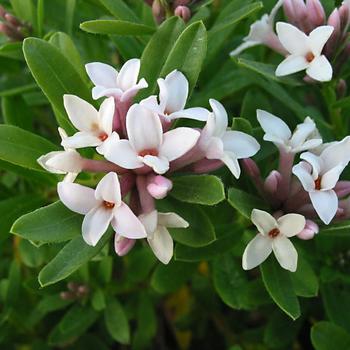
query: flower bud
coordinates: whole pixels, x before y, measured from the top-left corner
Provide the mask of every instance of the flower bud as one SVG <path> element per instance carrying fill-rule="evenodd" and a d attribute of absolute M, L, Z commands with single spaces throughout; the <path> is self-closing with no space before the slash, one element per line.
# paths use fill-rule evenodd
<path fill-rule="evenodd" d="M 175 0 L 173 6 L 175 8 L 177 8 L 179 6 L 186 6 L 192 1 L 190 0 Z"/>
<path fill-rule="evenodd" d="M 22 24 L 17 18 L 12 15 L 8 13 L 7 12 L 4 16 L 4 19 L 9 23 L 15 27 L 18 27 L 22 25 Z"/>
<path fill-rule="evenodd" d="M 344 79 L 340 79 L 338 83 L 336 88 L 337 98 L 339 99 L 343 97 L 345 97 L 347 90 L 347 85 L 345 80 Z"/>
<path fill-rule="evenodd" d="M 342 6 L 340 6 L 338 10 L 340 19 L 341 29 L 341 30 L 343 34 L 348 31 L 347 30 L 349 25 L 350 16 L 350 12 L 349 5 L 348 3 L 343 3 Z"/>
<path fill-rule="evenodd" d="M 50 172 L 59 174 L 63 174 L 71 172 L 73 173 L 77 173 L 81 172 L 83 165 L 83 159 L 77 151 L 73 150 L 68 150 L 64 151 L 57 151 L 51 152 L 45 155 L 40 157 L 37 161 L 43 168 Z"/>
<path fill-rule="evenodd" d="M 184 21 L 185 22 L 189 21 L 189 20 L 191 17 L 191 13 L 190 9 L 186 6 L 177 6 L 174 12 L 175 16 L 177 16 L 181 17 Z"/>
<path fill-rule="evenodd" d="M 78 289 L 79 285 L 75 282 L 69 282 L 67 285 L 68 290 L 72 292 L 76 292 Z"/>
<path fill-rule="evenodd" d="M 147 179 L 147 190 L 152 197 L 157 199 L 161 199 L 165 198 L 170 190 L 172 189 L 173 185 L 172 181 L 163 176 L 159 175 L 150 175 Z"/>
<path fill-rule="evenodd" d="M 5 19 L 5 16 L 7 13 L 4 7 L 0 5 L 0 17 L 4 19 Z"/>
<path fill-rule="evenodd" d="M 292 0 L 284 0 L 283 5 L 283 9 L 284 13 L 287 18 L 289 22 L 294 23 L 295 23 L 295 13 L 293 5 Z"/>
<path fill-rule="evenodd" d="M 308 18 L 312 25 L 316 27 L 321 26 L 325 21 L 325 12 L 322 5 L 319 0 L 306 0 L 306 6 L 308 13 Z"/>
<path fill-rule="evenodd" d="M 60 292 L 60 298 L 63 300 L 71 300 L 75 299 L 76 296 L 72 293 L 67 291 L 62 291 L 64 292 Z"/>
<path fill-rule="evenodd" d="M 312 239 L 315 235 L 316 233 L 317 235 L 319 231 L 319 227 L 314 221 L 310 220 L 306 220 L 306 223 L 304 228 L 301 232 L 297 234 L 297 237 L 303 240 L 308 240 Z"/>
<path fill-rule="evenodd" d="M 81 297 L 79 298 L 86 296 L 89 292 L 89 287 L 85 285 L 80 285 L 78 288 L 76 293 L 77 297 Z"/>
<path fill-rule="evenodd" d="M 255 161 L 250 158 L 244 158 L 246 159 L 242 159 L 243 168 L 250 177 L 255 178 L 260 177 L 260 171 Z"/>
<path fill-rule="evenodd" d="M 152 13 L 157 23 L 159 24 L 164 21 L 165 17 L 165 10 L 159 0 L 154 0 L 152 6 Z"/>
<path fill-rule="evenodd" d="M 116 233 L 115 236 L 115 242 L 114 240 L 115 246 L 115 251 L 118 256 L 123 256 L 127 254 L 133 247 L 136 242 L 136 240 L 127 238 L 121 236 Z"/>
<path fill-rule="evenodd" d="M 279 184 L 282 178 L 282 176 L 278 171 L 274 170 L 270 172 L 270 173 L 265 180 L 264 185 L 264 190 L 269 193 L 272 194 L 276 193 Z"/>

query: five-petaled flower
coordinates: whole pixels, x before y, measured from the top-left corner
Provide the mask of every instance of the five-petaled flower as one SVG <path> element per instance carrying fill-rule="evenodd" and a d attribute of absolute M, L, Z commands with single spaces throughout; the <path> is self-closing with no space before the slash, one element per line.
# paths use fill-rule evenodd
<path fill-rule="evenodd" d="M 295 236 L 304 229 L 306 222 L 304 216 L 297 214 L 287 214 L 281 217 L 276 220 L 272 215 L 262 210 L 254 209 L 251 214 L 251 220 L 257 228 L 259 232 L 249 243 L 245 249 L 242 260 L 243 269 L 247 270 L 252 269 L 261 264 L 271 253 L 273 251 L 275 256 L 281 267 L 295 273 L 297 267 L 297 263 L 298 255 L 296 249 L 288 238 Z"/>

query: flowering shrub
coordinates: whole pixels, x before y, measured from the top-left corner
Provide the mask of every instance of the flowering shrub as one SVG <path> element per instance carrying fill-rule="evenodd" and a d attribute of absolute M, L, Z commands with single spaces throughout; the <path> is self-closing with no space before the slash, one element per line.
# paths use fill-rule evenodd
<path fill-rule="evenodd" d="M 2 232 L 0 345 L 4 348 L 133 349 L 288 349 L 345 350 L 350 348 L 349 304 L 350 228 L 350 142 L 348 116 L 350 105 L 347 96 L 350 2 L 307 0 L 252 1 L 234 0 L 207 1 L 171 0 L 82 0 L 78 1 L 2 0 L 0 10 L 1 105 L 0 145 Z"/>

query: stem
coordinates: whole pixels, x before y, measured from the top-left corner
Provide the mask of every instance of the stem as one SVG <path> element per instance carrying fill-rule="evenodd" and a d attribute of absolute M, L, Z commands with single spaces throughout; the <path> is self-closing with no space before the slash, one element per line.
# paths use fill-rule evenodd
<path fill-rule="evenodd" d="M 281 181 L 279 185 L 279 187 L 276 194 L 277 198 L 282 202 L 284 202 L 288 197 L 290 189 L 290 185 L 293 163 L 294 165 L 294 160 L 295 154 L 286 152 L 283 148 L 280 148 L 279 168 L 278 170 L 281 175 Z"/>
<path fill-rule="evenodd" d="M 83 159 L 82 164 L 82 168 L 84 171 L 95 172 L 115 172 L 119 174 L 124 174 L 128 172 L 128 170 L 121 167 L 113 163 L 108 161 L 100 160 Z"/>
<path fill-rule="evenodd" d="M 150 195 L 147 189 L 147 177 L 145 176 L 140 175 L 136 177 L 136 183 L 139 197 L 140 205 L 141 205 L 142 213 L 146 214 L 153 211 L 155 208 L 155 202 L 154 198 Z"/>

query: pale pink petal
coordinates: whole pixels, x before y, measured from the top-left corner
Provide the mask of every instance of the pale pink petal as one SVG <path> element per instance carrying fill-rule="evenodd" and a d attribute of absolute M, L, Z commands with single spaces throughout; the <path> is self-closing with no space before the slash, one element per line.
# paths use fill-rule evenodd
<path fill-rule="evenodd" d="M 158 114 L 163 114 L 164 111 L 162 110 L 161 109 L 157 99 L 157 97 L 156 95 L 152 95 L 140 101 L 140 105 L 144 106 L 145 107 Z"/>
<path fill-rule="evenodd" d="M 242 266 L 244 270 L 249 270 L 254 268 L 261 264 L 264 260 L 265 261 L 272 251 L 271 240 L 267 237 L 260 234 L 257 234 L 248 244 L 243 254 L 242 261 Z"/>
<path fill-rule="evenodd" d="M 223 141 L 218 137 L 213 137 L 215 136 L 211 137 L 207 145 L 206 150 L 206 158 L 209 159 L 219 159 L 223 158 L 224 154 L 224 146 Z"/>
<path fill-rule="evenodd" d="M 136 242 L 136 240 L 123 237 L 117 234 L 115 234 L 115 238 L 114 243 L 115 251 L 118 256 L 123 256 L 125 255 L 132 249 Z"/>
<path fill-rule="evenodd" d="M 63 153 L 65 152 L 63 151 L 53 151 L 38 158 L 37 161 L 39 164 L 41 166 L 46 170 L 52 173 L 60 174 L 64 174 L 67 172 L 55 166 L 50 166 L 47 162 L 51 159 L 53 159 Z"/>
<path fill-rule="evenodd" d="M 170 228 L 185 228 L 189 227 L 189 223 L 180 216 L 178 214 L 171 212 L 167 213 L 158 213 L 158 224 L 165 227 Z"/>
<path fill-rule="evenodd" d="M 283 142 L 286 142 L 291 136 L 291 132 L 289 128 L 285 122 L 281 119 L 275 116 L 268 112 L 261 110 L 257 110 L 257 117 L 258 121 L 260 124 L 266 135 L 270 135 L 274 136 L 278 139 L 283 140 Z"/>
<path fill-rule="evenodd" d="M 79 184 L 66 182 L 60 182 L 57 186 L 57 190 L 59 198 L 65 206 L 71 210 L 80 214 L 86 214 L 93 208 L 99 205 L 99 201 L 95 200 L 95 191 L 89 187 L 83 186 Z"/>
<path fill-rule="evenodd" d="M 318 215 L 321 220 L 327 225 L 329 224 L 334 217 L 337 211 L 338 207 L 338 198 L 334 190 L 329 190 L 327 191 L 315 191 L 309 193 L 312 204 Z"/>
<path fill-rule="evenodd" d="M 82 233 L 84 241 L 89 245 L 95 246 L 106 231 L 107 230 L 113 216 L 113 210 L 104 208 L 103 206 L 99 206 L 94 208 L 88 212 L 84 218 L 82 226 Z"/>
<path fill-rule="evenodd" d="M 97 147 L 96 146 L 96 151 L 100 154 L 104 155 L 109 149 L 111 147 L 113 147 L 114 143 L 118 142 L 120 140 L 119 136 L 117 132 L 112 132 L 112 134 L 104 141 Z"/>
<path fill-rule="evenodd" d="M 258 209 L 253 209 L 252 213 L 251 214 L 251 220 L 258 230 L 262 235 L 268 235 L 269 232 L 274 229 L 278 227 L 277 221 L 276 220 L 273 216 L 266 212 Z"/>
<path fill-rule="evenodd" d="M 296 176 L 297 176 L 302 185 L 306 192 L 307 191 L 312 191 L 315 189 L 315 185 L 314 180 L 311 174 L 310 173 L 309 168 L 305 162 L 301 162 L 298 164 L 292 167 L 292 173 Z"/>
<path fill-rule="evenodd" d="M 304 70 L 309 67 L 310 63 L 308 62 L 304 56 L 296 55 L 290 55 L 279 64 L 275 72 L 276 76 L 284 76 L 298 72 Z"/>
<path fill-rule="evenodd" d="M 169 120 L 173 120 L 181 118 L 185 118 L 190 119 L 201 121 L 205 121 L 207 120 L 209 115 L 209 111 L 207 109 L 199 107 L 193 107 L 195 108 L 190 108 L 178 111 L 171 114 L 168 117 Z"/>
<path fill-rule="evenodd" d="M 306 71 L 307 75 L 315 80 L 323 82 L 332 80 L 333 71 L 332 67 L 327 58 L 323 55 L 322 56 L 316 57 L 310 64 Z"/>
<path fill-rule="evenodd" d="M 209 99 L 209 103 L 212 109 L 214 117 L 214 120 L 212 121 L 208 119 L 209 124 L 214 122 L 214 126 L 207 126 L 211 129 L 215 129 L 213 131 L 213 135 L 216 136 L 221 137 L 226 130 L 227 130 L 228 124 L 228 116 L 226 111 L 223 105 L 218 101 L 214 99 Z"/>
<path fill-rule="evenodd" d="M 276 25 L 276 30 L 279 40 L 286 50 L 292 54 L 301 55 L 305 55 L 310 50 L 309 39 L 306 34 L 301 31 L 296 27 L 288 23 L 278 22 Z"/>
<path fill-rule="evenodd" d="M 345 167 L 343 164 L 341 164 L 329 170 L 324 174 L 322 175 L 321 182 L 321 186 L 322 190 L 329 190 L 334 188 L 338 181 L 340 176 L 343 171 Z"/>
<path fill-rule="evenodd" d="M 224 164 L 228 167 L 231 172 L 237 179 L 240 177 L 241 171 L 239 163 L 237 158 L 234 153 L 227 151 L 225 151 L 221 159 Z"/>
<path fill-rule="evenodd" d="M 337 166 L 340 164 L 348 165 L 350 158 L 350 137 L 348 136 L 339 142 L 332 143 L 332 144 L 324 149 L 321 154 L 321 157 L 324 163 L 324 170 L 328 170 Z"/>
<path fill-rule="evenodd" d="M 113 203 L 117 206 L 119 206 L 121 202 L 121 196 L 120 185 L 117 174 L 113 172 L 110 172 L 104 176 L 100 181 L 97 186 L 95 192 L 95 196 L 97 200 L 104 201 L 111 203 Z"/>
<path fill-rule="evenodd" d="M 314 179 L 317 179 L 319 173 L 320 173 L 324 166 L 324 162 L 322 158 L 310 152 L 305 152 L 300 155 L 300 158 L 304 160 L 309 163 L 312 167 L 312 174 Z"/>
<path fill-rule="evenodd" d="M 78 130 L 83 131 L 90 131 L 96 129 L 96 125 L 98 128 L 99 122 L 98 113 L 96 109 L 90 104 L 79 97 L 74 95 L 69 95 L 65 94 L 64 97 L 64 105 L 67 112 L 69 118 L 72 123 Z"/>
<path fill-rule="evenodd" d="M 82 158 L 79 153 L 73 150 L 67 150 L 69 151 L 58 152 L 51 152 L 45 156 L 44 162 L 51 172 L 56 172 L 53 170 L 60 171 L 57 173 L 67 173 L 69 172 L 78 173 L 82 171 Z M 42 157 L 38 159 L 38 163 L 39 161 L 44 157 Z M 52 153 L 56 153 L 53 156 Z"/>
<path fill-rule="evenodd" d="M 109 135 L 112 133 L 113 125 L 113 119 L 115 111 L 115 102 L 113 97 L 108 97 L 110 98 L 105 99 L 101 105 L 99 112 L 99 114 L 101 129 Z"/>
<path fill-rule="evenodd" d="M 282 268 L 286 269 L 292 272 L 296 272 L 297 266 L 298 254 L 295 248 L 289 239 L 282 235 L 280 235 L 272 240 L 272 248 L 277 259 Z"/>
<path fill-rule="evenodd" d="M 126 204 L 122 202 L 120 206 L 114 210 L 114 217 L 111 223 L 116 233 L 124 237 L 131 239 L 135 239 L 146 238 L 147 234 L 144 227 L 140 221 Z"/>
<path fill-rule="evenodd" d="M 96 135 L 90 132 L 86 131 L 76 132 L 73 136 L 68 137 L 63 140 L 62 139 L 61 145 L 65 148 L 77 148 L 94 147 L 99 146 L 102 142 Z"/>
<path fill-rule="evenodd" d="M 200 136 L 200 132 L 191 128 L 184 127 L 180 127 L 166 132 L 163 136 L 163 142 L 159 149 L 159 156 L 164 156 L 170 161 L 179 158 L 193 148 Z"/>
<path fill-rule="evenodd" d="M 138 59 L 131 59 L 124 63 L 124 64 L 120 70 L 118 75 L 117 78 L 117 86 L 123 91 L 125 91 L 136 85 L 140 69 L 140 60 Z"/>
<path fill-rule="evenodd" d="M 147 88 L 148 86 L 148 84 L 146 80 L 142 78 L 138 83 L 131 87 L 126 90 L 121 96 L 120 100 L 123 102 L 131 100 L 137 93 L 140 89 Z"/>
<path fill-rule="evenodd" d="M 157 210 L 153 210 L 152 212 L 146 214 L 142 214 L 138 217 L 140 221 L 143 225 L 146 231 L 147 235 L 151 235 L 156 229 L 158 224 L 158 214 Z"/>
<path fill-rule="evenodd" d="M 102 86 L 106 88 L 112 88 L 116 87 L 116 83 L 118 72 L 111 66 L 110 65 L 98 62 L 93 62 L 85 65 L 85 68 L 88 75 L 91 80 L 94 84 L 96 86 Z"/>
<path fill-rule="evenodd" d="M 322 51 L 324 46 L 332 34 L 334 30 L 334 27 L 329 25 L 323 25 L 325 26 L 320 26 L 316 28 L 309 34 L 310 44 L 312 51 L 315 56 L 319 56 L 320 55 Z"/>
<path fill-rule="evenodd" d="M 260 147 L 259 143 L 257 142 L 255 138 L 249 135 L 239 131 L 226 131 L 223 136 L 222 139 L 225 151 L 233 152 L 238 159 L 253 157 L 251 156 L 255 155 L 259 151 Z"/>
<path fill-rule="evenodd" d="M 159 174 L 163 174 L 167 172 L 169 169 L 169 161 L 166 157 L 160 156 L 155 156 L 147 155 L 142 158 L 143 163 L 153 169 L 155 173 Z"/>
<path fill-rule="evenodd" d="M 168 264 L 171 259 L 173 255 L 173 240 L 171 236 L 166 228 L 162 226 L 158 226 L 157 230 L 149 237 L 147 237 L 148 242 L 153 252 L 158 259 L 164 264 Z"/>
<path fill-rule="evenodd" d="M 92 96 L 95 100 L 105 96 L 108 97 L 120 98 L 121 97 L 123 93 L 121 89 L 117 88 L 106 88 L 102 86 L 97 86 L 92 89 Z"/>
<path fill-rule="evenodd" d="M 292 214 L 287 214 L 277 219 L 278 227 L 281 233 L 282 234 L 288 237 L 291 237 L 296 235 L 301 232 L 304 228 L 306 223 L 305 217 L 299 214 L 290 213 Z"/>

